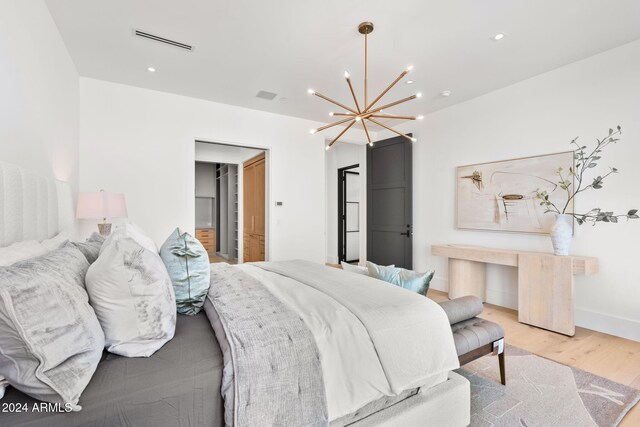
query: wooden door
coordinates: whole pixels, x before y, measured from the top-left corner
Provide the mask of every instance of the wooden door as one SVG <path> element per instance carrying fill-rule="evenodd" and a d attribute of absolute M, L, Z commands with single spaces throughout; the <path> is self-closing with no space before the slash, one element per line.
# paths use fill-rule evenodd
<path fill-rule="evenodd" d="M 265 170 L 265 156 L 264 153 L 255 157 L 244 163 L 243 186 L 243 199 L 244 203 L 243 214 L 243 230 L 244 262 L 265 261 L 265 250 L 264 246 L 265 238 L 265 214 L 266 210 L 265 203 Z"/>
<path fill-rule="evenodd" d="M 398 267 L 412 269 L 412 143 L 403 137 L 396 137 L 376 142 L 373 147 L 367 146 L 367 259 L 372 262 L 385 265 L 394 264 Z"/>

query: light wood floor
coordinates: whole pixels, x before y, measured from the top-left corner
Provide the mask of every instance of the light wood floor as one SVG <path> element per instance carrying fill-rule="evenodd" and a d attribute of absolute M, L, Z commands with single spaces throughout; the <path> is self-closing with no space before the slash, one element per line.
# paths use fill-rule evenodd
<path fill-rule="evenodd" d="M 212 263 L 218 263 L 222 262 L 230 264 L 237 264 L 237 260 L 235 259 L 228 259 L 220 256 L 216 254 L 212 254 L 214 255 L 209 255 L 209 262 Z"/>
<path fill-rule="evenodd" d="M 505 331 L 505 341 L 510 344 L 536 354 L 592 373 L 629 386 L 640 389 L 640 342 L 633 341 L 586 329 L 577 327 L 575 337 L 569 337 L 523 324 L 517 321 L 517 311 L 485 303 L 484 311 L 480 317 L 493 321 L 501 325 Z M 636 404 L 623 420 L 620 426 L 625 427 L 640 426 L 640 404 Z M 438 302 L 447 300 L 447 293 L 430 289 L 427 296 Z"/>

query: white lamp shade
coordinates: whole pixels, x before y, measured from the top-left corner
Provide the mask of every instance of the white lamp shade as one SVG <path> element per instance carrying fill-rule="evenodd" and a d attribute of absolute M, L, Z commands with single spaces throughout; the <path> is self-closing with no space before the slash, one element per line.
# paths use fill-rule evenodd
<path fill-rule="evenodd" d="M 127 212 L 124 194 L 118 193 L 111 193 L 104 191 L 98 192 L 83 192 L 79 193 L 77 205 L 76 217 L 80 219 L 85 218 L 114 218 L 127 217 Z"/>

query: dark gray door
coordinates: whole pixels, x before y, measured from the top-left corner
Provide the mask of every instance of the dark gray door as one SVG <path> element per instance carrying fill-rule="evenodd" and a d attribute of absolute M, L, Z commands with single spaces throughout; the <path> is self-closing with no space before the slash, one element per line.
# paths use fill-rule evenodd
<path fill-rule="evenodd" d="M 397 137 L 375 142 L 373 147 L 367 146 L 367 259 L 377 264 L 387 265 L 391 264 L 408 269 L 412 267 L 412 143 L 403 137 Z"/>

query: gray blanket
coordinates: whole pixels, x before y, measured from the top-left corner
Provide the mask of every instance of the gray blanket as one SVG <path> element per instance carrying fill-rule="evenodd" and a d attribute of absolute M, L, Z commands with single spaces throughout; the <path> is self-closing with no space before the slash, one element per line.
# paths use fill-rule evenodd
<path fill-rule="evenodd" d="M 325 391 L 319 355 L 314 338 L 300 317 L 275 297 L 257 280 L 240 270 L 225 264 L 213 264 L 211 270 L 211 285 L 205 306 L 223 351 L 225 365 L 222 391 L 225 399 L 225 424 L 236 426 L 328 426 L 328 421 Z"/>

